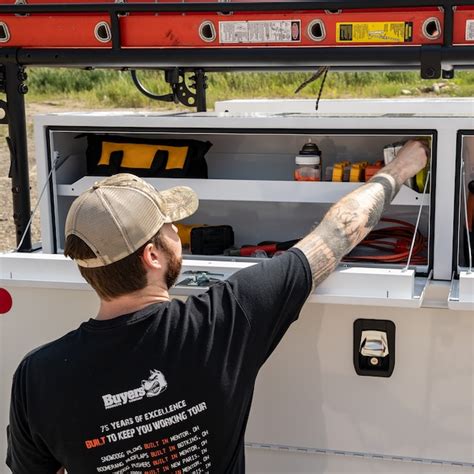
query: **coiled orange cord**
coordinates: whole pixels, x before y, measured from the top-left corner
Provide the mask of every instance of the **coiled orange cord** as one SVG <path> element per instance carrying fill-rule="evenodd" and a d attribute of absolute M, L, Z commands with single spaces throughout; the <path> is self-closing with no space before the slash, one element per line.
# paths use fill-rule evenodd
<path fill-rule="evenodd" d="M 380 222 L 396 224 L 395 226 L 388 226 L 371 231 L 367 236 L 355 249 L 360 250 L 366 248 L 370 250 L 376 250 L 380 252 L 370 255 L 352 255 L 350 254 L 342 260 L 346 262 L 364 262 L 393 263 L 405 263 L 407 262 L 413 237 L 415 233 L 415 226 L 407 222 L 395 219 L 383 218 Z M 421 254 L 427 247 L 427 240 L 418 230 L 416 233 L 412 257 L 410 263 L 418 265 L 423 265 L 427 264 L 427 257 Z"/>

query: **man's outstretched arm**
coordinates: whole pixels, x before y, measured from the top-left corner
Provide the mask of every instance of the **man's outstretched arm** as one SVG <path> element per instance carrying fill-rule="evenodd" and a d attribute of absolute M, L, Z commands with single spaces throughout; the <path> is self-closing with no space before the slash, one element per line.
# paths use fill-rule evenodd
<path fill-rule="evenodd" d="M 343 198 L 331 207 L 319 225 L 295 246 L 305 254 L 311 267 L 314 287 L 320 284 L 337 266 L 343 257 L 348 253 L 374 228 L 381 218 L 384 208 L 389 205 L 398 192 L 405 181 L 415 175 L 426 166 L 429 149 L 419 141 L 409 141 L 399 152 L 396 159 L 386 166 L 367 183 Z"/>

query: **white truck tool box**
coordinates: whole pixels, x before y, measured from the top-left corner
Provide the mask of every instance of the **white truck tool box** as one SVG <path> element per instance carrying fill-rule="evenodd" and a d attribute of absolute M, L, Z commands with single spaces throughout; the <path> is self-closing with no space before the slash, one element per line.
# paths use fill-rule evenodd
<path fill-rule="evenodd" d="M 311 294 L 299 317 L 259 375 L 246 439 L 248 472 L 367 472 L 406 473 L 471 472 L 474 465 L 474 411 L 473 402 L 474 358 L 474 286 L 466 245 L 462 182 L 474 179 L 474 112 L 471 100 L 357 101 L 322 101 L 318 113 L 313 113 L 314 101 L 230 101 L 219 103 L 213 113 L 75 113 L 38 116 L 35 121 L 36 151 L 40 191 L 46 187 L 41 204 L 42 250 L 30 254 L 12 253 L 0 255 L 0 285 L 12 295 L 13 308 L 0 318 L 0 375 L 1 385 L 0 426 L 7 425 L 10 377 L 22 356 L 32 348 L 62 335 L 95 314 L 98 301 L 71 261 L 63 257 L 65 215 L 74 199 L 101 177 L 87 174 L 86 156 L 87 136 L 99 134 L 111 137 L 196 139 L 213 143 L 207 154 L 208 179 L 146 178 L 159 189 L 185 183 L 195 189 L 200 199 L 200 208 L 185 224 L 232 225 L 236 247 L 268 240 L 285 241 L 302 237 L 320 220 L 331 204 L 363 183 L 351 182 L 298 182 L 293 179 L 295 156 L 307 141 L 317 144 L 322 154 L 323 170 L 343 161 L 355 162 L 384 160 L 384 147 L 418 136 L 431 142 L 431 158 L 425 193 L 405 185 L 383 216 L 418 224 L 426 246 L 412 263 L 346 262 Z M 172 295 L 182 298 L 204 290 L 189 282 L 197 272 L 221 280 L 239 269 L 258 262 L 258 258 L 195 255 L 185 254 L 183 272 Z M 387 346 L 393 372 L 371 377 L 355 369 L 362 350 L 360 324 L 364 330 L 374 330 Z M 0 459 L 4 457 L 5 436 L 0 432 Z M 381 329 L 379 321 L 392 321 Z"/>

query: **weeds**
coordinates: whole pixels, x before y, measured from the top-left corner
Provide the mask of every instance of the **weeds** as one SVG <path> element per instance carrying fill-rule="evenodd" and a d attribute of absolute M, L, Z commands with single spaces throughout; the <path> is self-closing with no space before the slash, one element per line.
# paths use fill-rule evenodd
<path fill-rule="evenodd" d="M 33 99 L 41 100 L 76 99 L 90 106 L 121 107 L 129 108 L 150 106 L 154 103 L 137 91 L 131 80 L 129 72 L 108 70 L 79 70 L 59 68 L 32 68 L 29 72 L 29 90 Z M 329 72 L 322 98 L 371 97 L 396 97 L 402 95 L 420 96 L 427 93 L 442 96 L 469 97 L 474 95 L 474 72 L 457 72 L 453 80 L 422 81 L 417 72 Z M 309 85 L 295 97 L 294 90 L 310 76 L 311 72 L 241 73 L 212 73 L 208 75 L 208 105 L 212 108 L 215 101 L 228 99 L 257 98 L 312 98 L 316 96 L 319 88 L 319 80 Z M 146 87 L 157 94 L 169 93 L 169 85 L 165 82 L 163 73 L 158 71 L 142 71 L 139 76 Z M 160 102 L 155 105 L 162 108 L 164 104 Z"/>

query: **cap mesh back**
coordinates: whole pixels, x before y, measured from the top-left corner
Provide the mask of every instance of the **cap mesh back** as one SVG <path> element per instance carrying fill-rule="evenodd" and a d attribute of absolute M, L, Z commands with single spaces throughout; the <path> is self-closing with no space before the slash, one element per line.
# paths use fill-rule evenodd
<path fill-rule="evenodd" d="M 135 251 L 155 234 L 162 225 L 163 218 L 155 203 L 148 197 L 136 190 L 128 188 L 103 187 L 96 190 L 94 199 L 91 199 L 91 208 L 88 212 L 84 212 L 84 207 L 81 211 L 83 222 L 77 221 L 77 227 L 83 230 L 89 241 L 94 242 L 97 256 L 103 258 L 105 264 L 113 262 L 125 257 Z"/>
<path fill-rule="evenodd" d="M 157 233 L 164 223 L 182 219 L 192 214 L 197 208 L 198 202 L 196 194 L 190 189 L 185 187 L 173 188 L 160 193 L 149 184 L 133 175 L 118 174 L 97 183 L 73 202 L 66 220 L 66 236 L 73 234 L 81 238 L 96 254 L 97 259 L 76 259 L 79 265 L 91 267 L 103 266 L 118 261 L 134 252 L 153 237 Z"/>

